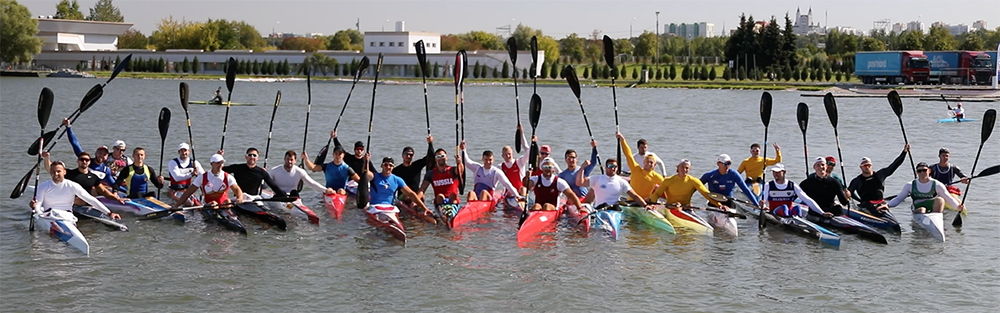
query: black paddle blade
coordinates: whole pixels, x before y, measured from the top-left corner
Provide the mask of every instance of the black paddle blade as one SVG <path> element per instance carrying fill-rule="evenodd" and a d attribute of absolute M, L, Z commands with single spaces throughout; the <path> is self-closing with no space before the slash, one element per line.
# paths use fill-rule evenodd
<path fill-rule="evenodd" d="M 12 191 L 10 195 L 10 199 L 17 199 L 23 194 L 26 189 L 32 173 L 34 172 L 34 168 L 25 174 Z"/>
<path fill-rule="evenodd" d="M 181 105 L 185 112 L 187 112 L 189 108 L 189 87 L 185 82 L 181 82 L 179 86 L 179 94 Z"/>
<path fill-rule="evenodd" d="M 530 148 L 529 157 L 529 161 L 530 167 L 532 170 L 536 168 L 537 168 L 539 147 L 538 146 L 536 142 L 532 142 Z"/>
<path fill-rule="evenodd" d="M 529 118 L 530 124 L 533 130 L 537 127 L 540 117 L 541 110 L 542 106 L 542 102 L 541 97 L 534 93 L 531 97 L 529 105 Z"/>
<path fill-rule="evenodd" d="M 797 120 L 800 130 L 805 135 L 808 124 L 809 114 L 809 110 L 808 105 L 801 101 L 798 105 L 796 114 L 797 116 Z"/>
<path fill-rule="evenodd" d="M 516 41 L 514 37 L 510 37 L 507 41 L 506 44 L 506 48 L 510 57 L 512 63 L 515 67 L 516 69 L 517 55 L 517 50 Z"/>
<path fill-rule="evenodd" d="M 613 40 L 609 36 L 605 35 L 603 38 L 604 54 L 604 58 L 607 65 L 613 69 L 615 68 L 615 53 Z M 616 71 L 611 71 L 613 72 L 612 77 L 615 78 L 617 77 Z"/>
<path fill-rule="evenodd" d="M 838 123 L 838 111 L 835 99 L 832 93 L 827 92 L 824 96 L 824 103 L 826 111 L 833 127 L 837 129 Z"/>
<path fill-rule="evenodd" d="M 230 57 L 227 63 L 226 84 L 229 93 L 232 93 L 234 87 L 236 75 L 238 64 L 234 57 Z"/>
<path fill-rule="evenodd" d="M 38 101 L 37 111 L 37 115 L 40 128 L 44 129 L 49 119 L 54 99 L 53 91 L 47 87 L 44 87 L 41 92 Z"/>
<path fill-rule="evenodd" d="M 80 105 L 79 112 L 81 114 L 88 109 L 94 105 L 103 95 L 103 85 L 97 84 L 90 89 L 82 100 Z"/>
<path fill-rule="evenodd" d="M 903 112 L 903 105 L 900 96 L 896 90 L 891 90 L 887 96 L 892 109 L 897 117 L 900 117 Z"/>
<path fill-rule="evenodd" d="M 169 127 L 171 116 L 171 111 L 167 107 L 163 107 L 159 113 L 158 124 L 159 132 L 161 139 L 161 141 L 165 141 Z"/>
<path fill-rule="evenodd" d="M 360 180 L 358 184 L 357 195 L 357 209 L 364 209 L 368 206 L 369 184 L 367 176 L 367 170 L 360 173 Z M 367 169 L 367 166 L 364 167 Z"/>
<path fill-rule="evenodd" d="M 973 178 L 975 178 L 993 175 L 1000 173 L 1000 165 L 995 165 L 985 169 L 974 176 Z"/>
<path fill-rule="evenodd" d="M 119 75 L 130 62 L 132 55 L 133 54 L 130 54 L 120 61 L 121 62 L 116 65 L 111 75 L 107 81 L 106 80 L 105 84 L 109 83 Z"/>
<path fill-rule="evenodd" d="M 43 139 L 45 144 L 50 143 L 54 138 L 57 131 L 53 130 L 48 132 L 47 132 L 41 137 L 37 138 L 27 150 L 27 154 L 31 156 L 36 156 L 42 148 L 41 145 Z"/>
<path fill-rule="evenodd" d="M 766 129 L 769 125 L 772 109 L 772 97 L 770 93 L 765 91 L 761 96 L 760 105 L 760 116 L 763 124 Z"/>
<path fill-rule="evenodd" d="M 314 164 L 323 164 L 325 163 L 325 159 L 329 149 L 329 145 L 325 145 L 319 152 L 314 159 Z"/>
<path fill-rule="evenodd" d="M 426 64 L 425 66 L 426 58 L 426 53 L 423 40 L 420 40 L 414 44 L 420 69 L 421 71 L 421 76 L 424 77 L 425 70 Z"/>
<path fill-rule="evenodd" d="M 518 129 L 515 134 L 515 149 L 517 153 L 521 153 L 522 139 L 522 130 Z"/>
<path fill-rule="evenodd" d="M 995 109 L 989 109 L 984 113 L 982 130 L 981 137 L 981 142 L 984 143 L 988 140 L 993 130 L 996 118 L 997 113 Z"/>
<path fill-rule="evenodd" d="M 455 85 L 456 90 L 460 88 L 460 87 L 464 81 L 466 66 L 463 55 L 465 54 L 465 50 L 461 50 L 456 53 L 455 64 L 453 74 Z"/>
<path fill-rule="evenodd" d="M 355 73 L 354 81 L 357 82 L 363 74 L 366 70 L 367 71 L 370 65 L 370 61 L 368 57 L 366 56 L 364 57 L 363 57 L 358 66 L 358 68 L 356 72 Z"/>
<path fill-rule="evenodd" d="M 572 65 L 567 65 L 562 72 L 562 76 L 565 77 L 572 91 L 578 100 L 581 98 L 581 93 L 580 84 L 575 70 Z"/>
<path fill-rule="evenodd" d="M 535 64 L 534 67 L 538 68 L 538 49 L 537 38 L 536 36 L 532 36 L 529 43 L 530 53 L 531 51 L 532 62 Z M 537 73 L 537 69 L 532 69 L 535 70 Z"/>

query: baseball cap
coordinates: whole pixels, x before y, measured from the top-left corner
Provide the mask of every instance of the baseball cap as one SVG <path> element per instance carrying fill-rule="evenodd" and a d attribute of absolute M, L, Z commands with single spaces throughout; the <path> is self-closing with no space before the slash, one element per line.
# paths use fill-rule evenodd
<path fill-rule="evenodd" d="M 382 159 L 382 163 L 390 163 L 394 164 L 394 159 L 391 157 L 385 157 Z"/>
<path fill-rule="evenodd" d="M 691 165 L 691 162 L 687 159 L 681 159 L 678 164 L 679 165 L 681 165 L 685 164 L 689 166 Z"/>
<path fill-rule="evenodd" d="M 360 148 L 358 147 L 362 148 L 364 147 L 364 143 L 360 141 L 357 141 L 356 143 L 355 141 L 354 148 Z"/>
<path fill-rule="evenodd" d="M 871 159 L 867 157 L 863 157 L 861 160 L 860 166 L 861 165 L 872 164 L 872 160 Z"/>
<path fill-rule="evenodd" d="M 216 163 L 223 162 L 225 161 L 222 155 L 218 154 L 215 154 L 211 156 L 210 161 L 212 163 Z"/>
<path fill-rule="evenodd" d="M 108 146 L 105 146 L 101 145 L 103 146 L 99 146 L 96 151 L 98 151 L 102 150 L 102 149 L 106 151 L 110 151 Z"/>
<path fill-rule="evenodd" d="M 540 152 L 544 152 L 551 153 L 552 148 L 548 145 L 542 145 L 539 150 Z"/>
<path fill-rule="evenodd" d="M 721 154 L 716 161 L 722 163 L 731 162 L 731 157 L 727 154 Z"/>
<path fill-rule="evenodd" d="M 825 159 L 828 164 L 831 164 L 836 165 L 837 163 L 837 159 L 832 156 L 827 156 Z"/>
<path fill-rule="evenodd" d="M 334 153 L 338 153 L 337 152 L 341 153 L 345 153 L 345 151 L 342 146 L 335 146 L 333 150 Z"/>
<path fill-rule="evenodd" d="M 771 171 L 774 172 L 784 172 L 785 170 L 785 166 L 781 163 L 777 163 L 771 167 Z"/>
<path fill-rule="evenodd" d="M 929 168 L 928 164 L 925 162 L 921 162 L 916 165 L 916 168 Z"/>
<path fill-rule="evenodd" d="M 555 160 L 554 159 L 550 157 L 547 157 L 543 159 L 540 164 L 543 164 L 550 163 L 554 165 L 556 164 Z"/>
<path fill-rule="evenodd" d="M 189 150 L 190 148 L 190 147 L 187 143 L 183 143 L 183 142 L 179 144 L 177 150 Z"/>
<path fill-rule="evenodd" d="M 126 143 L 122 140 L 117 140 L 113 145 L 113 147 L 126 147 Z"/>
<path fill-rule="evenodd" d="M 403 148 L 402 153 L 404 154 L 409 152 L 410 153 L 414 152 L 414 149 L 411 147 L 408 146 Z"/>
<path fill-rule="evenodd" d="M 812 164 L 821 163 L 825 164 L 826 160 L 822 157 L 818 157 L 814 159 L 814 163 Z"/>

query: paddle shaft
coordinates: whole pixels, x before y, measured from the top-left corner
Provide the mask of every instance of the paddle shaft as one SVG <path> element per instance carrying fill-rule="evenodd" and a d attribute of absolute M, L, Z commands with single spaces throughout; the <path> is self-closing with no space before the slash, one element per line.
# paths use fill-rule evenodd
<path fill-rule="evenodd" d="M 186 119 L 188 134 L 189 132 L 189 140 L 191 159 L 193 163 L 195 159 L 196 161 L 194 148 L 193 137 L 192 126 L 188 108 L 185 105 L 184 110 Z"/>
<path fill-rule="evenodd" d="M 311 78 L 310 71 L 308 70 L 306 71 L 307 81 L 307 108 L 306 119 L 304 127 L 303 142 L 301 151 L 306 151 L 307 143 L 307 139 L 309 127 L 309 123 L 311 111 Z M 305 159 L 304 157 L 300 162 L 300 167 L 305 167 L 304 163 Z M 302 182 L 300 181 L 298 188 L 298 190 L 302 190 Z M 353 91 L 353 85 L 352 88 Z M 272 120 L 273 123 L 273 117 Z"/>
<path fill-rule="evenodd" d="M 620 133 L 620 127 L 619 122 L 617 101 L 616 90 L 616 86 L 615 88 L 616 82 L 615 75 L 612 75 L 611 83 L 613 98 L 614 113 L 615 119 L 616 133 Z M 622 148 L 620 140 L 615 140 L 617 144 L 617 151 L 616 156 L 620 163 L 622 159 Z"/>
<path fill-rule="evenodd" d="M 577 98 L 585 123 L 588 133 L 590 137 L 591 141 L 594 141 L 594 137 L 592 133 L 586 113 L 581 98 Z M 593 147 L 594 151 L 597 152 L 598 158 L 598 163 L 600 163 L 600 157 L 596 147 Z M 601 168 L 601 173 L 605 175 L 604 167 L 599 164 L 597 166 Z"/>
<path fill-rule="evenodd" d="M 900 115 L 897 115 L 901 130 L 904 140 L 904 144 L 908 145 L 908 141 L 904 125 L 902 119 Z M 918 177 L 916 175 L 915 164 L 912 158 L 912 153 L 908 151 L 907 152 L 907 153 L 909 160 L 911 164 L 911 168 L 914 178 Z"/>
<path fill-rule="evenodd" d="M 515 106 L 517 126 L 521 125 L 519 109 L 519 95 L 516 75 L 514 75 L 513 79 L 515 94 Z M 518 128 L 515 135 L 515 149 L 519 154 L 521 149 L 522 143 L 520 142 L 522 137 L 521 130 Z M 516 72 L 516 65 L 515 70 Z"/>
<path fill-rule="evenodd" d="M 265 149 L 265 154 L 264 159 L 263 166 L 266 170 L 268 159 L 270 142 L 271 142 L 273 126 L 276 114 L 280 101 L 281 96 L 281 92 L 282 91 L 278 90 L 276 96 L 275 103 L 272 111 L 272 115 L 270 120 L 267 139 Z"/>

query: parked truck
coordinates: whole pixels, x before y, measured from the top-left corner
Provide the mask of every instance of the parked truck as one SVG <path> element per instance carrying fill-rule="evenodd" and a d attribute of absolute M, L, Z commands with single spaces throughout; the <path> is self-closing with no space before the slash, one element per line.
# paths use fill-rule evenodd
<path fill-rule="evenodd" d="M 929 82 L 933 83 L 948 84 L 989 84 L 994 69 L 992 58 L 987 53 L 980 51 L 926 51 L 925 53 L 930 63 Z"/>
<path fill-rule="evenodd" d="M 858 52 L 855 56 L 855 74 L 865 84 L 907 84 L 924 83 L 928 81 L 929 73 L 929 61 L 922 51 L 881 51 L 879 52 Z"/>

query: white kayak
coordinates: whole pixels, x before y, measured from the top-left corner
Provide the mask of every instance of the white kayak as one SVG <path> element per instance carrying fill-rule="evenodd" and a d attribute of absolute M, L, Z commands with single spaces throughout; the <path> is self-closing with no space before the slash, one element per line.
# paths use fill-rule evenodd
<path fill-rule="evenodd" d="M 89 255 L 89 243 L 76 226 L 77 219 L 72 212 L 60 210 L 35 209 L 34 220 L 34 224 L 36 229 L 41 232 L 48 233 L 71 246 Z"/>
<path fill-rule="evenodd" d="M 711 211 L 707 211 L 707 222 L 713 227 L 714 227 L 717 233 L 721 230 L 721 232 L 730 236 L 737 237 L 738 235 L 738 230 L 736 218 L 724 213 L 717 212 Z"/>
<path fill-rule="evenodd" d="M 930 213 L 914 213 L 912 218 L 913 222 L 919 225 L 937 239 L 942 242 L 945 242 L 944 225 L 944 220 L 943 213 L 935 212 Z"/>

